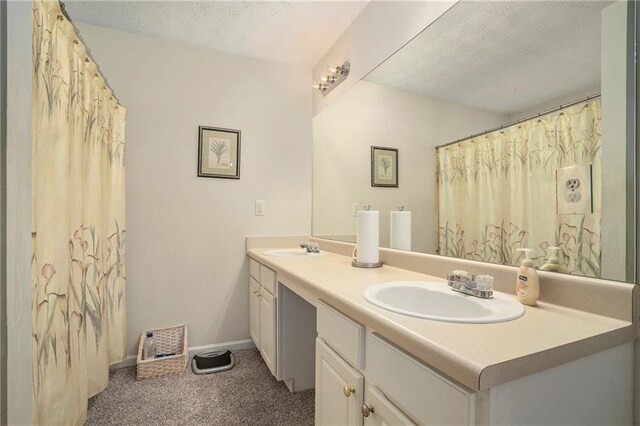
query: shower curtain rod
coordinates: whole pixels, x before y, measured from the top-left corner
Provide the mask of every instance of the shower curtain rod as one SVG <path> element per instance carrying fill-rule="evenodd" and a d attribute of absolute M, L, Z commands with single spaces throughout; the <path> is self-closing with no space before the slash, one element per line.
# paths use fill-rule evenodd
<path fill-rule="evenodd" d="M 549 114 L 571 106 L 597 98 L 601 96 L 601 94 L 594 94 L 566 104 L 563 104 L 555 108 L 548 110 L 523 118 L 517 120 L 491 129 L 459 139 L 455 141 L 447 143 L 442 145 L 436 146 L 436 150 L 456 144 L 461 142 L 503 129 L 523 122 Z"/>
<path fill-rule="evenodd" d="M 119 100 L 113 89 L 110 85 L 106 77 L 100 68 L 99 64 L 95 60 L 91 53 L 89 48 L 82 38 L 78 29 L 71 18 L 66 11 L 66 6 L 61 0 L 57 0 L 62 13 L 67 20 L 72 26 L 74 30 L 76 36 L 82 43 L 85 48 L 87 55 L 90 59 L 95 65 L 98 71 L 102 77 L 105 83 L 106 87 L 108 87 L 111 92 L 112 97 L 113 97 L 118 105 L 122 105 Z"/>

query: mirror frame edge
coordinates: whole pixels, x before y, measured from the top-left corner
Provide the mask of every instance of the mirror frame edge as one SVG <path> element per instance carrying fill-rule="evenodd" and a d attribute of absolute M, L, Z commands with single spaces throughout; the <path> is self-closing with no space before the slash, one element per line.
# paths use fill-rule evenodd
<path fill-rule="evenodd" d="M 640 101 L 640 93 L 638 89 L 638 82 L 640 78 L 640 70 L 638 66 L 638 42 L 640 38 L 640 30 L 638 23 L 640 10 L 637 6 L 636 0 L 628 2 L 627 25 L 628 39 L 634 41 L 628 45 L 627 83 L 633 86 L 633 91 L 627 91 L 628 97 L 627 102 L 629 107 L 627 112 L 628 122 L 633 124 L 627 126 L 626 173 L 628 182 L 633 182 L 633 186 L 627 185 L 626 192 L 627 207 L 626 222 L 626 228 L 634 231 L 626 233 L 626 281 L 635 284 L 640 284 L 640 271 L 638 267 L 640 260 L 640 253 L 637 248 L 638 241 L 640 241 L 640 229 L 637 224 L 640 219 L 640 199 L 637 195 L 638 189 L 638 173 L 640 162 L 640 139 L 638 133 L 638 122 L 640 122 L 640 109 L 637 105 Z"/>

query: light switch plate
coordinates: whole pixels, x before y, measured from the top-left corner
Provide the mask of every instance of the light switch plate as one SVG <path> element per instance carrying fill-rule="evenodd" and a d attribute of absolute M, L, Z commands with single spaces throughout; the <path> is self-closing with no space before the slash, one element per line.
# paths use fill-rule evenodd
<path fill-rule="evenodd" d="M 592 165 L 587 165 L 583 166 L 574 166 L 556 169 L 557 212 L 558 215 L 567 214 L 589 214 L 593 213 L 592 181 Z"/>
<path fill-rule="evenodd" d="M 255 215 L 258 216 L 264 216 L 265 212 L 265 201 L 260 200 L 256 200 L 255 203 Z"/>

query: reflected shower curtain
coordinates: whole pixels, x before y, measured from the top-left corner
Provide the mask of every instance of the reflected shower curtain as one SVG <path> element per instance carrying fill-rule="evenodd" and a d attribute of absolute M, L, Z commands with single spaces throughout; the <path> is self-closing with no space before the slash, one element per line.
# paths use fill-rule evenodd
<path fill-rule="evenodd" d="M 535 250 L 534 260 L 537 267 L 541 266 L 549 255 L 548 246 L 558 246 L 563 271 L 586 276 L 600 277 L 601 244 L 600 235 L 602 212 L 601 201 L 601 105 L 599 99 L 582 103 L 484 135 L 438 149 L 438 241 L 440 254 L 453 257 L 514 265 L 519 265 L 523 255 L 515 249 L 528 247 Z M 556 208 L 556 169 L 576 165 L 592 165 L 593 214 L 558 215 Z"/>
<path fill-rule="evenodd" d="M 124 149 L 125 109 L 119 105 L 77 36 L 71 23 L 64 16 L 57 1 L 36 0 L 33 4 L 33 69 L 32 242 L 33 246 L 32 269 L 33 378 L 35 404 L 34 420 L 36 424 L 81 424 L 86 420 L 87 399 L 107 386 L 109 365 L 125 359 L 125 266 Z"/>

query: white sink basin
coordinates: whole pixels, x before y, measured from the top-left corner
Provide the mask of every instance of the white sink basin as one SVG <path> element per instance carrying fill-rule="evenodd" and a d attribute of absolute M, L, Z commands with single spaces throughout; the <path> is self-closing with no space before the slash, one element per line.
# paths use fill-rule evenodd
<path fill-rule="evenodd" d="M 265 251 L 264 255 L 283 257 L 301 258 L 321 255 L 323 253 L 309 253 L 304 249 L 291 248 L 293 249 L 280 249 Z"/>
<path fill-rule="evenodd" d="M 439 321 L 459 323 L 493 323 L 514 320 L 524 315 L 525 309 L 518 301 L 505 295 L 494 292 L 494 299 L 483 299 L 453 291 L 444 283 L 421 281 L 395 281 L 378 284 L 367 288 L 364 292 L 364 297 L 369 303 L 390 311 L 409 316 Z"/>

